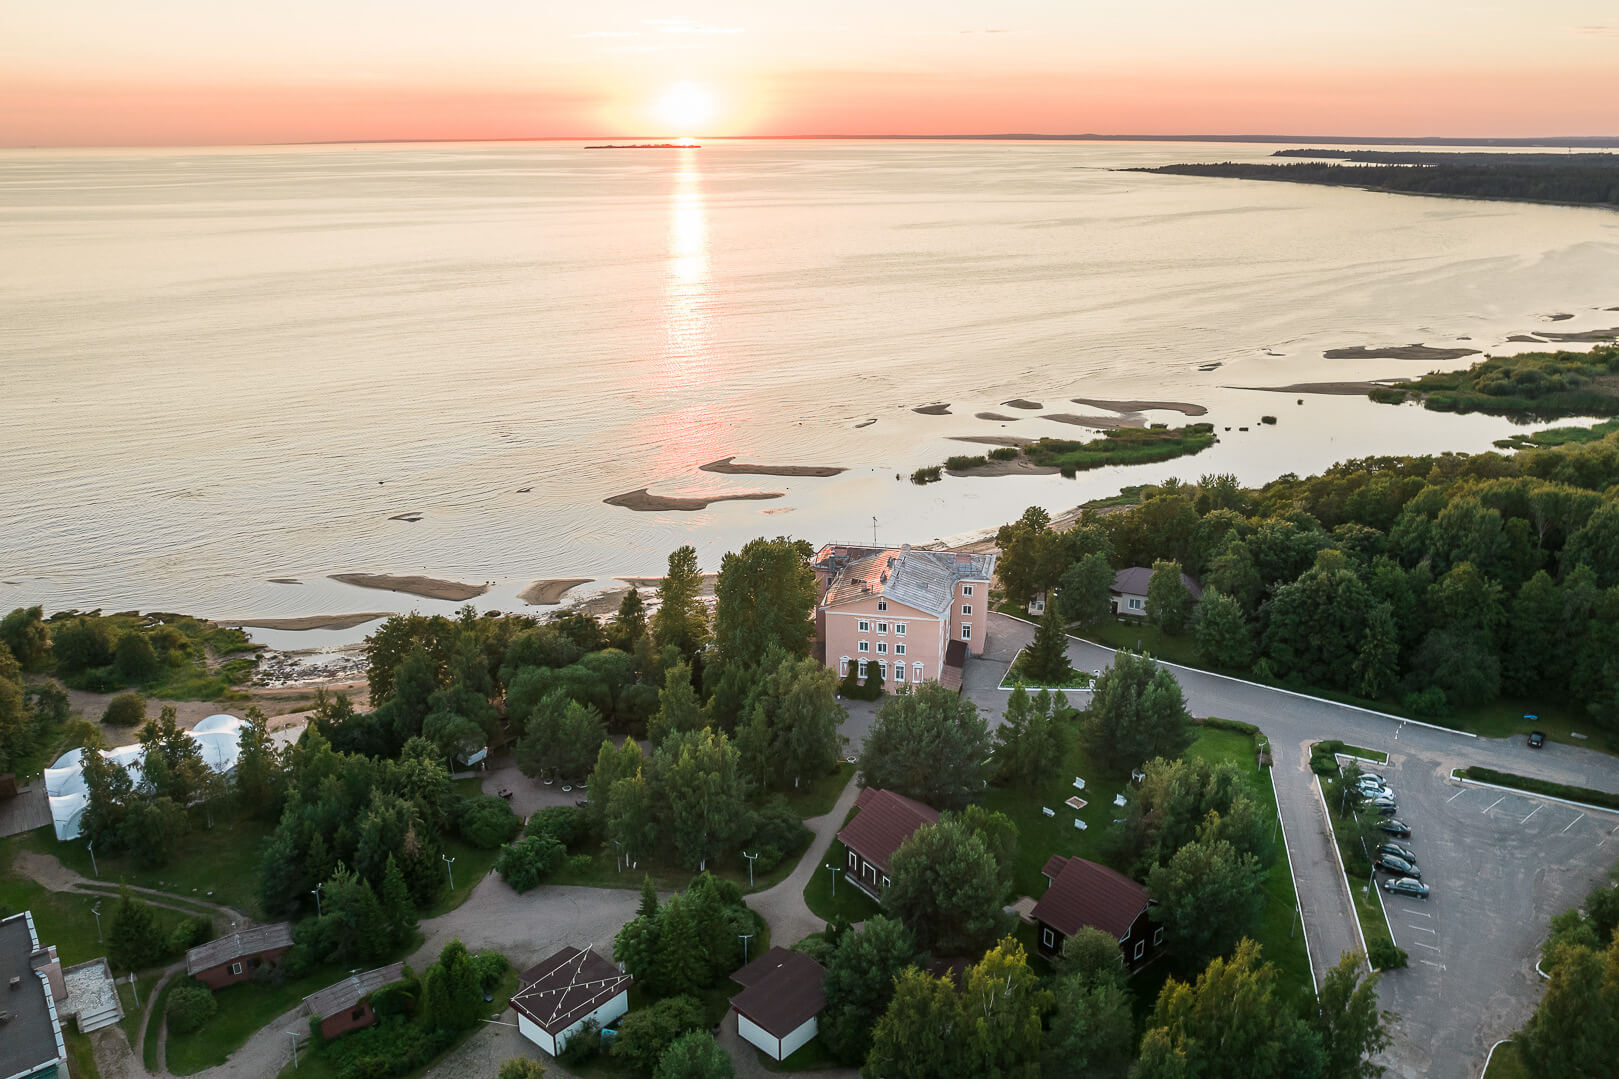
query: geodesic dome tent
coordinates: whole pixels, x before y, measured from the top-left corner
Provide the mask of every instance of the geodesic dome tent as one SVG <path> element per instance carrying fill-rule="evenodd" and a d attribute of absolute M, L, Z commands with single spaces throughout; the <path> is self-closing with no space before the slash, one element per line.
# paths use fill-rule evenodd
<path fill-rule="evenodd" d="M 56 838 L 63 841 L 77 838 L 81 833 L 83 812 L 89 800 L 83 774 L 84 748 L 77 748 L 66 753 L 45 770 L 45 783 Z M 247 723 L 226 713 L 205 718 L 187 733 L 197 744 L 205 765 L 216 774 L 229 775 L 234 771 L 240 756 L 240 733 Z M 102 755 L 128 772 L 133 783 L 138 787 L 142 781 L 141 762 L 144 750 L 138 743 L 101 751 Z"/>

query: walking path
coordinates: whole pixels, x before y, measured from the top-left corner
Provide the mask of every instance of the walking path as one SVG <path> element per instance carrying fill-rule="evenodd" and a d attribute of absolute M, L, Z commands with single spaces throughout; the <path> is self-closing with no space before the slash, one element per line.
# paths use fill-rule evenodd
<path fill-rule="evenodd" d="M 50 890 L 60 892 L 74 892 L 116 899 L 120 887 L 127 887 L 130 892 L 152 905 L 191 915 L 212 912 L 242 929 L 258 924 L 251 917 L 235 908 L 201 899 L 134 885 L 116 885 L 109 882 L 87 878 L 64 865 L 56 858 L 30 850 L 20 850 L 12 863 L 20 872 Z"/>
<path fill-rule="evenodd" d="M 811 828 L 814 838 L 792 873 L 773 887 L 748 896 L 748 905 L 763 917 L 769 926 L 773 944 L 789 947 L 804 937 L 825 930 L 826 921 L 810 911 L 803 899 L 803 893 L 814 872 L 820 868 L 832 842 L 858 797 L 860 788 L 852 777 L 830 812 L 819 817 L 807 819 L 804 823 Z"/>

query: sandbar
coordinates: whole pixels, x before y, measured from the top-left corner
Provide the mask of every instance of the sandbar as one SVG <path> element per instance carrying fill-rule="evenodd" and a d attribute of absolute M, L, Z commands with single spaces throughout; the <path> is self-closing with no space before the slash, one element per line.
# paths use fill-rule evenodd
<path fill-rule="evenodd" d="M 640 589 L 656 589 L 661 585 L 663 578 L 659 577 L 618 577 L 614 579 L 624 581 L 627 585 Z M 703 573 L 703 584 L 700 590 L 700 594 L 712 594 L 718 577 L 718 573 Z"/>
<path fill-rule="evenodd" d="M 703 471 L 726 474 L 795 477 L 828 477 L 837 475 L 846 470 L 842 467 L 824 466 L 774 465 L 742 463 L 735 463 L 735 456 L 730 456 L 698 466 Z"/>
<path fill-rule="evenodd" d="M 488 590 L 488 585 L 471 585 L 416 575 L 402 576 L 366 573 L 329 574 L 330 579 L 361 587 L 403 592 L 428 598 L 456 601 L 468 600 L 483 594 Z"/>
<path fill-rule="evenodd" d="M 1270 387 L 1248 386 L 1231 386 L 1223 388 L 1267 392 L 1303 393 L 1334 395 L 1363 396 L 1374 390 L 1392 385 L 1398 385 L 1397 381 L 1383 382 L 1361 381 L 1343 381 L 1341 382 L 1323 382 L 1301 383 Z"/>
<path fill-rule="evenodd" d="M 878 422 L 876 418 L 870 418 L 854 425 L 854 429 L 860 429 Z"/>
<path fill-rule="evenodd" d="M 409 511 L 391 516 L 388 520 L 416 523 L 423 519 L 423 514 L 419 511 Z"/>
<path fill-rule="evenodd" d="M 1575 316 L 1570 313 L 1557 313 L 1544 316 L 1548 321 L 1558 322 L 1571 319 Z"/>
<path fill-rule="evenodd" d="M 283 585 L 301 585 L 301 580 L 292 578 L 271 578 L 268 583 Z"/>
<path fill-rule="evenodd" d="M 548 605 L 557 604 L 568 591 L 582 584 L 588 583 L 595 578 L 569 578 L 567 579 L 543 579 L 535 581 L 518 593 L 518 597 L 522 602 L 532 605 Z"/>
<path fill-rule="evenodd" d="M 1058 466 L 1042 466 L 1036 464 L 1024 456 L 1011 460 L 990 460 L 985 464 L 966 469 L 946 469 L 949 475 L 956 477 L 988 477 L 1012 475 L 1048 475 L 1060 473 Z"/>
<path fill-rule="evenodd" d="M 1567 332 L 1537 331 L 1537 335 L 1549 341 L 1558 342 L 1603 342 L 1619 338 L 1619 327 L 1606 329 L 1575 332 Z"/>
<path fill-rule="evenodd" d="M 1044 407 L 1042 403 L 1021 398 L 1014 399 L 1002 402 L 1004 406 L 1028 410 L 1038 410 Z"/>
<path fill-rule="evenodd" d="M 937 403 L 924 406 L 914 407 L 912 411 L 920 414 L 929 415 L 950 415 L 949 407 L 949 403 Z"/>
<path fill-rule="evenodd" d="M 1016 422 L 1018 418 L 1014 417 L 1006 416 L 991 412 L 979 412 L 974 414 L 976 419 L 1006 422 Z"/>
<path fill-rule="evenodd" d="M 1546 343 L 1545 338 L 1540 337 L 1527 334 L 1516 334 L 1505 339 L 1509 342 L 1526 343 Z"/>
<path fill-rule="evenodd" d="M 1390 359 L 1413 360 L 1452 360 L 1480 354 L 1480 350 L 1464 348 L 1438 348 L 1415 343 L 1405 346 L 1372 347 L 1360 346 L 1327 350 L 1323 355 L 1327 359 Z"/>
<path fill-rule="evenodd" d="M 1021 447 L 1033 444 L 1037 440 L 1032 438 L 1009 436 L 950 436 L 952 440 L 985 445 Z"/>
<path fill-rule="evenodd" d="M 1112 400 L 1073 398 L 1072 402 L 1122 413 L 1131 413 L 1149 410 L 1168 410 L 1177 411 L 1187 416 L 1201 416 L 1207 413 L 1206 407 L 1193 403 L 1131 400 L 1116 401 Z"/>
<path fill-rule="evenodd" d="M 1060 413 L 1058 414 L 1045 414 L 1041 418 L 1098 429 L 1139 428 L 1146 426 L 1146 420 L 1139 415 L 1105 417 Z"/>
<path fill-rule="evenodd" d="M 695 511 L 705 509 L 712 503 L 726 501 L 778 499 L 785 496 L 785 492 L 751 492 L 694 497 L 683 497 L 654 495 L 644 488 L 605 498 L 604 503 L 642 512 L 671 511 Z"/>
<path fill-rule="evenodd" d="M 379 619 L 391 617 L 392 612 L 370 612 L 336 615 L 317 615 L 288 618 L 266 618 L 239 620 L 217 620 L 216 624 L 229 628 L 252 628 L 293 631 L 316 630 L 339 630 L 346 629 Z"/>

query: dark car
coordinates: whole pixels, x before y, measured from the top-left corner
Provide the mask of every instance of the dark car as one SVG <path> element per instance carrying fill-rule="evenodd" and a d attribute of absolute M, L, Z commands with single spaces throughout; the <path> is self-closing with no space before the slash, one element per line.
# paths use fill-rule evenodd
<path fill-rule="evenodd" d="M 1409 877 L 1419 879 L 1421 875 L 1416 866 L 1397 856 L 1385 854 L 1378 858 L 1378 867 L 1402 877 Z"/>
<path fill-rule="evenodd" d="M 1413 896 L 1426 900 L 1429 895 L 1429 887 L 1419 880 L 1407 877 L 1384 880 L 1383 888 L 1389 892 Z"/>
<path fill-rule="evenodd" d="M 1545 736 L 1543 732 L 1535 731 L 1528 736 L 1528 744 L 1530 748 L 1542 748 L 1545 742 Z"/>
<path fill-rule="evenodd" d="M 1396 811 L 1396 800 L 1390 795 L 1381 795 L 1376 797 L 1364 799 L 1361 808 L 1374 810 L 1381 815 L 1392 816 Z"/>
<path fill-rule="evenodd" d="M 1412 834 L 1409 826 L 1397 819 L 1391 817 L 1385 820 L 1378 822 L 1377 827 L 1385 833 L 1401 838 L 1408 837 Z"/>
<path fill-rule="evenodd" d="M 1410 847 L 1401 844 L 1390 842 L 1386 842 L 1376 847 L 1376 853 L 1380 855 L 1389 854 L 1400 858 L 1414 865 L 1417 861 L 1415 854 Z"/>

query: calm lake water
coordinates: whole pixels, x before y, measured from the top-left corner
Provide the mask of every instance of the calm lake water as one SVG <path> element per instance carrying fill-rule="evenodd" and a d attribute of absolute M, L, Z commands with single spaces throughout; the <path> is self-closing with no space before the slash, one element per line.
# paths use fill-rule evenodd
<path fill-rule="evenodd" d="M 1368 453 L 1487 449 L 1506 421 L 1226 388 L 1422 373 L 1431 363 L 1325 361 L 1325 348 L 1421 342 L 1491 349 L 1566 312 L 1560 331 L 1619 325 L 1619 246 L 1619 216 L 1608 211 L 1417 198 L 1299 186 L 1128 174 L 1111 168 L 1189 160 L 1262 160 L 1275 147 L 1153 144 L 714 142 L 697 151 L 586 151 L 573 144 L 348 146 L 206 150 L 0 153 L 0 326 L 0 603 L 177 609 L 221 617 L 453 606 L 334 584 L 326 573 L 374 570 L 496 582 L 480 605 L 504 608 L 535 577 L 658 573 L 673 546 L 693 542 L 706 568 L 754 534 L 866 539 L 925 542 L 999 524 L 1033 502 L 1060 510 L 1134 482 L 1228 470 L 1253 483 Z M 1084 430 L 999 404 L 1022 396 L 1053 412 L 1090 413 L 1072 396 L 1200 402 L 1223 440 L 1195 460 L 1061 477 L 954 479 L 920 489 L 895 477 L 967 448 L 950 435 L 1085 435 Z M 640 487 L 671 496 L 781 490 L 777 501 L 717 503 L 700 512 L 633 513 L 601 499 Z M 831 480 L 697 472 L 697 464 L 734 454 L 744 461 L 848 467 Z M 910 410 L 949 401 L 948 417 Z"/>

